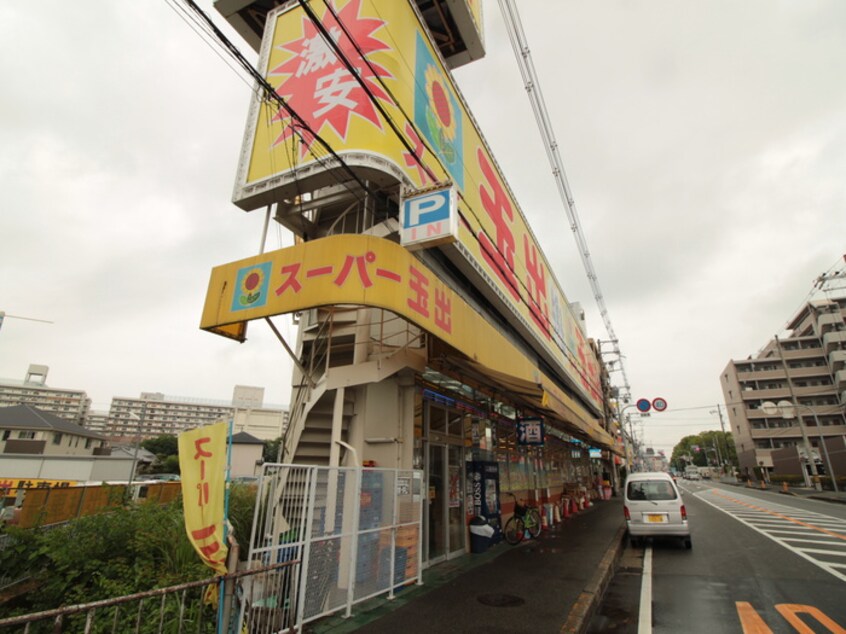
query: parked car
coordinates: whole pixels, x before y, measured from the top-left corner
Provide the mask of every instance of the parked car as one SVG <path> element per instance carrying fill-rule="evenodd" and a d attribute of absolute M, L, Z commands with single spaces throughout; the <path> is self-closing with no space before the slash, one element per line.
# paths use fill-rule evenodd
<path fill-rule="evenodd" d="M 167 482 L 176 481 L 180 481 L 180 476 L 177 474 L 163 474 L 149 474 L 141 476 L 141 479 L 149 481 L 162 481 Z"/>
<path fill-rule="evenodd" d="M 681 493 L 670 475 L 663 472 L 632 473 L 627 477 L 624 489 L 624 511 L 628 532 L 632 545 L 637 546 L 645 537 L 669 537 L 682 539 L 686 548 L 690 549 L 692 545 L 687 514 Z"/>

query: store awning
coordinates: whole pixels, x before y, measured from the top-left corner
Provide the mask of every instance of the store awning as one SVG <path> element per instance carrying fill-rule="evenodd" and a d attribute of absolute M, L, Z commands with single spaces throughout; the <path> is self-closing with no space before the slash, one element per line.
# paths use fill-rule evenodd
<path fill-rule="evenodd" d="M 620 449 L 613 436 L 602 428 L 599 421 L 573 399 L 567 395 L 547 377 L 540 372 L 541 383 L 536 383 L 495 370 L 468 359 L 459 354 L 440 355 L 446 364 L 460 371 L 477 382 L 507 391 L 509 395 L 525 402 L 530 406 L 545 414 L 550 421 L 567 434 L 574 436 L 594 446 L 619 453 Z"/>

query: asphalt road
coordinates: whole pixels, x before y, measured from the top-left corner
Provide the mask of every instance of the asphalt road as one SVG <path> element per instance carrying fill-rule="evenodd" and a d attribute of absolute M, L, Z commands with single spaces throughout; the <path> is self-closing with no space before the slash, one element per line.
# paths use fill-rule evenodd
<path fill-rule="evenodd" d="M 686 481 L 681 484 L 691 526 L 693 548 L 689 552 L 678 541 L 656 541 L 642 548 L 627 547 L 619 568 L 589 629 L 592 633 L 660 634 L 695 633 L 723 633 L 774 634 L 846 632 L 846 506 L 712 483 Z M 644 563 L 651 564 L 651 575 L 644 574 Z"/>

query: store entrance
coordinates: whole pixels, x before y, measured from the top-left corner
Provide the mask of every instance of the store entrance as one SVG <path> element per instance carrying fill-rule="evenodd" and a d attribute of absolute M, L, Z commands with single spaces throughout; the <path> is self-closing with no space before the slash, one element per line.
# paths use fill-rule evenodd
<path fill-rule="evenodd" d="M 464 499 L 464 471 L 463 448 L 458 445 L 448 445 L 429 443 L 427 464 L 428 496 L 426 526 L 428 531 L 427 550 L 427 563 L 430 565 L 465 553 Z"/>
<path fill-rule="evenodd" d="M 425 562 L 430 565 L 464 553 L 466 536 L 465 515 L 465 474 L 466 468 L 464 460 L 465 414 L 444 404 L 425 401 L 424 429 L 425 465 L 428 490 L 424 521 L 426 550 Z"/>

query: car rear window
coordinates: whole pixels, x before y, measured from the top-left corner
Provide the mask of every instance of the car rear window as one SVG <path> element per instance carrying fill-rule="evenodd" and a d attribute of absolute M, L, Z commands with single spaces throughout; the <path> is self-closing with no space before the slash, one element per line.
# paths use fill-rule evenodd
<path fill-rule="evenodd" d="M 650 501 L 669 500 L 676 499 L 677 495 L 675 490 L 670 482 L 662 480 L 641 480 L 639 481 L 629 482 L 627 490 L 627 498 L 630 500 L 646 500 Z"/>

